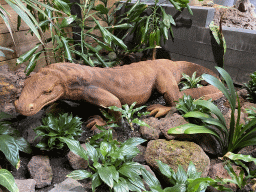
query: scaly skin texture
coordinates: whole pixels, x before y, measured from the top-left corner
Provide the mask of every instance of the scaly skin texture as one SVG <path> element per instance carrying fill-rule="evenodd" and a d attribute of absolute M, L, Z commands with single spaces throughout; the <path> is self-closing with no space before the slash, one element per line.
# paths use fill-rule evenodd
<path fill-rule="evenodd" d="M 207 99 L 211 98 L 216 99 L 222 96 L 219 90 L 212 85 L 208 85 L 201 88 L 196 88 L 190 89 L 180 92 L 178 86 L 183 73 L 191 76 L 195 70 L 199 76 L 205 73 L 216 76 L 211 70 L 196 64 L 184 61 L 174 61 L 163 59 L 158 60 L 144 61 L 119 67 L 109 68 L 104 68 L 92 67 L 70 63 L 60 63 L 52 64 L 44 68 L 25 81 L 25 86 L 19 99 L 15 103 L 16 108 L 19 113 L 27 116 L 34 115 L 46 105 L 51 103 L 59 99 L 84 100 L 88 102 L 104 108 L 111 106 L 121 107 L 122 103 L 130 105 L 136 101 L 138 106 L 146 103 L 154 89 L 163 95 L 168 105 L 173 106 L 175 101 L 182 97 L 184 93 L 191 95 L 195 99 L 203 96 Z M 151 108 L 152 114 L 160 116 L 168 112 L 171 108 L 162 108 L 158 105 Z M 118 116 L 121 114 L 115 114 Z"/>

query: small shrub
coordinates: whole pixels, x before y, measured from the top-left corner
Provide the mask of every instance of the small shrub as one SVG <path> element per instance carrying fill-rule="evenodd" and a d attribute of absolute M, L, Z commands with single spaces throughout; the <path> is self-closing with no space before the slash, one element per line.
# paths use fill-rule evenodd
<path fill-rule="evenodd" d="M 181 91 L 192 88 L 196 88 L 204 86 L 199 83 L 202 81 L 202 77 L 200 76 L 196 78 L 196 73 L 195 71 L 192 75 L 192 77 L 190 77 L 187 75 L 183 73 L 182 74 L 182 79 L 183 79 L 179 84 L 179 85 L 181 84 L 184 86 L 181 89 Z"/>
<path fill-rule="evenodd" d="M 225 162 L 225 166 L 224 167 L 227 171 L 228 173 L 231 177 L 231 179 L 222 178 L 218 178 L 217 181 L 222 183 L 223 185 L 229 183 L 233 183 L 241 189 L 243 189 L 246 185 L 250 184 L 254 184 L 253 188 L 254 192 L 256 187 L 255 184 L 256 170 L 253 171 L 249 170 L 249 168 L 242 162 L 252 162 L 256 163 L 256 159 L 249 155 L 236 154 L 229 152 L 224 156 L 224 159 L 229 159 L 229 160 Z M 231 166 L 231 161 L 235 163 L 235 164 L 239 166 L 240 172 L 238 176 L 233 169 L 232 164 Z M 245 173 L 246 171 L 246 175 Z"/>
<path fill-rule="evenodd" d="M 205 113 L 210 114 L 210 110 L 209 109 L 199 105 L 197 105 L 194 103 L 195 99 L 194 99 L 189 95 L 184 94 L 182 98 L 181 98 L 177 101 L 176 108 L 181 114 L 185 114 L 191 111 L 199 111 Z M 211 101 L 210 99 L 209 101 Z"/>
<path fill-rule="evenodd" d="M 247 98 L 250 102 L 256 103 L 256 72 L 255 72 L 250 75 L 251 79 L 248 83 L 249 84 L 244 84 L 244 86 L 246 89 L 248 93 Z"/>
<path fill-rule="evenodd" d="M 77 117 L 73 117 L 72 114 L 68 116 L 68 113 L 64 113 L 66 114 L 61 115 L 57 118 L 51 115 L 51 114 L 42 120 L 43 121 L 43 125 L 36 128 L 34 130 L 37 135 L 35 139 L 40 136 L 42 136 L 42 138 L 40 142 L 35 146 L 44 150 L 52 150 L 53 148 L 60 149 L 64 147 L 64 143 L 58 138 L 63 137 L 71 139 L 77 139 L 81 136 L 82 130 L 82 123 L 81 118 Z"/>
<path fill-rule="evenodd" d="M 151 186 L 160 185 L 159 181 L 140 164 L 131 160 L 139 153 L 137 145 L 146 141 L 140 138 L 131 138 L 124 142 L 125 143 L 108 142 L 105 140 L 101 141 L 99 145 L 95 145 L 95 147 L 88 143 L 86 143 L 86 150 L 82 148 L 79 142 L 71 139 L 65 138 L 60 138 L 62 142 L 66 143 L 71 151 L 78 155 L 82 158 L 88 161 L 89 159 L 93 161 L 93 165 L 89 165 L 91 172 L 84 170 L 75 170 L 66 176 L 77 180 L 81 180 L 89 177 L 92 181 L 92 191 L 95 191 L 96 188 L 104 183 L 116 192 L 120 192 L 137 191 L 146 190 L 142 181 L 142 177 Z"/>
<path fill-rule="evenodd" d="M 205 192 L 206 188 L 211 185 L 217 189 L 221 189 L 221 190 L 226 189 L 228 188 L 222 187 L 224 186 L 218 184 L 216 180 L 213 179 L 208 177 L 204 178 L 201 178 L 201 172 L 197 172 L 193 162 L 190 162 L 186 173 L 185 171 L 181 165 L 178 165 L 178 169 L 176 173 L 166 164 L 162 163 L 161 161 L 157 160 L 158 165 L 160 170 L 162 174 L 169 178 L 169 181 L 172 186 L 164 189 L 165 190 L 161 189 L 161 186 L 155 186 L 154 190 L 155 188 L 159 192 L 171 192 L 175 191 L 180 192 Z"/>
<path fill-rule="evenodd" d="M 148 112 L 144 112 L 142 113 L 138 112 L 140 110 L 144 108 L 146 106 L 143 106 L 133 109 L 136 104 L 136 102 L 134 102 L 130 107 L 126 104 L 121 106 L 123 107 L 121 108 L 114 106 L 107 107 L 111 110 L 120 112 L 123 115 L 120 117 L 124 117 L 128 122 L 132 130 L 134 130 L 133 126 L 133 122 L 134 123 L 140 126 L 148 126 L 149 128 L 149 125 L 142 121 L 137 118 L 133 118 L 133 116 L 137 111 L 138 113 L 137 114 L 140 118 L 142 115 L 146 115 L 150 113 Z"/>

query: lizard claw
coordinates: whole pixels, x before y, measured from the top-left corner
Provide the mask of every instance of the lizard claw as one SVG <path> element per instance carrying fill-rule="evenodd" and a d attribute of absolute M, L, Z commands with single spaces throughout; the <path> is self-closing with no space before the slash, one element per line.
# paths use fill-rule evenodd
<path fill-rule="evenodd" d="M 150 114 L 148 114 L 153 116 L 154 114 L 156 118 L 159 117 L 166 115 L 172 108 L 173 107 L 169 107 L 158 104 L 154 104 L 152 105 L 148 107 L 147 106 L 147 111 L 150 111 Z"/>
<path fill-rule="evenodd" d="M 91 129 L 91 131 L 95 131 L 97 129 L 96 125 L 101 126 L 107 125 L 106 124 L 106 122 L 98 115 L 94 115 L 96 116 L 91 116 L 93 117 L 89 119 L 86 123 L 87 124 L 86 127 Z"/>

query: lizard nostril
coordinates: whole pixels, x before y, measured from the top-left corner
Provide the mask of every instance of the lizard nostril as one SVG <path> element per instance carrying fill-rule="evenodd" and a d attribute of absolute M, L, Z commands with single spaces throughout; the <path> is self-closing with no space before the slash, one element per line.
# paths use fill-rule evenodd
<path fill-rule="evenodd" d="M 33 104 L 29 104 L 29 109 L 31 112 L 34 108 L 34 105 Z"/>

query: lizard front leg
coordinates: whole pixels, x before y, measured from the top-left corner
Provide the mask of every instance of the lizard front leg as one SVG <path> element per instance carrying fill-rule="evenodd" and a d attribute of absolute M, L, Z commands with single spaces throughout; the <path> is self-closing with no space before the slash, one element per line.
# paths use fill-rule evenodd
<path fill-rule="evenodd" d="M 102 88 L 95 86 L 91 85 L 85 87 L 79 97 L 84 100 L 90 103 L 98 106 L 103 108 L 107 108 L 110 106 L 115 106 L 121 108 L 121 103 L 119 99 L 114 95 L 110 92 Z M 107 124 L 106 123 L 102 118 L 98 116 L 94 116 L 92 119 L 87 122 L 87 126 L 85 126 L 94 130 L 96 129 L 95 123 L 96 124 L 100 126 Z M 119 112 L 113 111 L 114 116 L 117 121 L 121 121 L 121 113 Z"/>
<path fill-rule="evenodd" d="M 170 110 L 174 111 L 176 107 L 172 107 L 175 105 L 174 101 L 178 98 L 180 97 L 180 93 L 178 85 L 175 78 L 174 77 L 171 72 L 164 69 L 160 70 L 159 70 L 158 74 L 157 74 L 155 86 L 158 92 L 163 95 L 166 102 L 167 102 L 168 106 L 163 106 L 159 104 L 155 104 L 148 107 L 147 110 L 151 112 L 150 115 L 155 115 L 155 117 L 160 117 L 167 114 Z"/>

